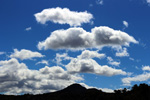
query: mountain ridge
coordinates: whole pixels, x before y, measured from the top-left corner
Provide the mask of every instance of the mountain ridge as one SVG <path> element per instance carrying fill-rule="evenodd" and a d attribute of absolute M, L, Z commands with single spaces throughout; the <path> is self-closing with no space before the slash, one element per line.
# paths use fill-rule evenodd
<path fill-rule="evenodd" d="M 34 95 L 29 94 L 14 96 L 4 95 L 0 95 L 1 100 L 150 100 L 150 86 L 149 86 L 146 84 L 134 85 L 131 90 L 128 90 L 125 88 L 121 90 L 115 90 L 114 93 L 107 93 L 100 90 L 94 88 L 88 89 L 79 84 L 73 84 L 59 91 L 51 93 L 49 93 Z"/>

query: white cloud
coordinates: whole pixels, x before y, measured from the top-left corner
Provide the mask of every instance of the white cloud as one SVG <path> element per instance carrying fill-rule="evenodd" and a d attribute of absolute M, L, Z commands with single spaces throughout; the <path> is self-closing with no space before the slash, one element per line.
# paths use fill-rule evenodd
<path fill-rule="evenodd" d="M 96 3 L 100 5 L 103 5 L 103 2 L 105 1 L 101 0 L 96 0 Z"/>
<path fill-rule="evenodd" d="M 128 57 L 129 55 L 128 51 L 127 53 L 127 48 L 123 48 L 121 47 L 117 49 L 116 56 L 119 57 Z"/>
<path fill-rule="evenodd" d="M 114 61 L 111 57 L 107 57 L 108 63 L 111 65 L 115 66 L 119 66 L 120 64 L 120 62 L 118 62 Z"/>
<path fill-rule="evenodd" d="M 63 24 L 69 24 L 71 26 L 81 26 L 82 23 L 90 23 L 92 18 L 93 18 L 93 15 L 85 11 L 86 12 L 81 12 L 71 11 L 67 8 L 63 8 L 57 7 L 58 8 L 54 8 L 44 9 L 42 12 L 34 14 L 35 17 L 37 22 L 42 23 L 40 24 L 44 24 L 49 21 L 56 23 Z"/>
<path fill-rule="evenodd" d="M 64 66 L 64 64 L 62 64 L 62 61 L 65 60 L 70 60 L 74 58 L 70 57 L 69 57 L 67 53 L 63 53 L 63 54 L 56 53 L 56 57 L 55 58 L 57 65 L 60 65 Z"/>
<path fill-rule="evenodd" d="M 102 66 L 98 64 L 95 60 L 91 59 L 73 59 L 66 67 L 69 72 L 74 73 L 89 73 L 101 75 L 108 76 L 120 75 L 124 75 L 128 74 L 126 72 L 121 70 L 122 69 L 117 69 L 109 67 L 110 66 L 104 65 Z"/>
<path fill-rule="evenodd" d="M 90 86 L 86 85 L 88 84 L 82 83 L 78 83 L 88 89 L 93 88 L 94 88 L 104 91 L 102 92 L 113 93 L 114 91 L 114 90 L 106 88 L 101 88 Z"/>
<path fill-rule="evenodd" d="M 150 78 L 150 73 L 145 72 L 142 74 L 136 75 L 132 77 L 127 77 L 122 79 L 123 85 L 130 86 L 131 84 L 131 82 L 139 82 L 148 81 Z M 143 66 L 142 69 L 144 71 L 150 71 L 150 66 Z M 138 69 L 139 69 L 139 68 L 138 67 Z"/>
<path fill-rule="evenodd" d="M 29 31 L 33 28 L 29 27 L 24 30 Z"/>
<path fill-rule="evenodd" d="M 124 25 L 126 29 L 129 25 L 127 21 L 123 21 L 123 25 Z"/>
<path fill-rule="evenodd" d="M 124 78 L 122 79 L 123 85 L 128 86 L 132 85 L 131 84 L 131 82 L 139 82 L 146 81 L 150 79 L 150 73 L 142 73 L 144 74 L 136 75 L 138 76 Z"/>
<path fill-rule="evenodd" d="M 14 49 L 14 53 L 13 53 L 9 56 L 12 58 L 17 58 L 22 60 L 31 59 L 37 57 L 43 57 L 45 56 L 40 53 L 38 52 L 33 52 L 29 50 L 23 49 L 22 48 L 19 52 L 17 49 Z"/>
<path fill-rule="evenodd" d="M 150 4 L 150 0 L 146 0 L 147 3 Z"/>
<path fill-rule="evenodd" d="M 144 71 L 150 71 L 150 66 L 143 66 L 142 69 Z"/>
<path fill-rule="evenodd" d="M 93 51 L 85 50 L 81 53 L 82 54 L 77 57 L 80 59 L 87 59 L 96 58 L 100 58 L 100 59 L 105 57 L 107 55 L 103 54 L 99 54 L 98 51 Z"/>
<path fill-rule="evenodd" d="M 36 65 L 38 64 L 42 64 L 49 65 L 48 61 L 47 60 L 44 60 L 37 62 Z"/>
<path fill-rule="evenodd" d="M 97 56 L 93 55 L 95 56 L 90 55 L 90 56 L 86 58 L 87 57 L 82 57 L 84 53 L 83 53 L 76 58 L 72 59 L 70 63 L 69 64 L 65 66 L 70 73 L 89 73 L 101 75 L 107 76 L 120 75 L 124 75 L 128 74 L 126 72 L 121 70 L 122 69 L 115 69 L 110 67 L 106 65 L 102 66 L 98 64 L 95 60 L 91 59 L 92 58 Z"/>
<path fill-rule="evenodd" d="M 40 93 L 51 92 L 56 91 L 62 89 L 71 84 L 76 82 L 77 81 L 83 80 L 84 79 L 80 76 L 76 74 L 73 75 L 69 73 L 60 67 L 58 66 L 49 67 L 47 66 L 38 70 L 31 70 L 23 63 L 19 63 L 17 59 L 13 58 L 12 59 L 3 61 L 0 61 L 0 92 L 2 93 L 11 94 L 30 93 L 35 94 Z"/>
<path fill-rule="evenodd" d="M 136 60 L 135 59 L 130 57 L 129 59 L 132 61 Z"/>
<path fill-rule="evenodd" d="M 91 30 L 91 32 L 86 32 L 84 29 L 80 28 L 70 28 L 66 30 L 57 30 L 51 33 L 51 34 L 47 39 L 43 41 L 38 43 L 38 49 L 46 49 L 44 50 L 51 49 L 72 49 L 74 50 L 88 48 L 98 48 L 106 46 L 113 46 L 117 45 L 122 46 L 120 45 L 129 46 L 129 43 L 139 43 L 133 37 L 124 32 L 116 30 L 113 29 L 105 26 L 99 26 L 101 27 L 96 27 Z"/>
<path fill-rule="evenodd" d="M 1 55 L 5 54 L 5 52 L 0 52 L 0 56 Z"/>

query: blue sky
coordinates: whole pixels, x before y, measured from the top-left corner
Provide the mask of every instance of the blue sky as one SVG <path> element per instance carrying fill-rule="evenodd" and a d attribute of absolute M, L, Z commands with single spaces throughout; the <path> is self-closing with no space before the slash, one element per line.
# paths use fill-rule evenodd
<path fill-rule="evenodd" d="M 33 93 L 42 93 L 60 90 L 73 83 L 79 83 L 88 88 L 95 87 L 103 90 L 104 91 L 110 92 L 116 89 L 132 86 L 133 84 L 145 83 L 149 84 L 150 74 L 150 66 L 149 62 L 150 56 L 150 41 L 149 43 L 150 31 L 149 27 L 150 25 L 150 7 L 149 0 L 97 0 L 26 0 L 22 1 L 18 0 L 0 0 L 0 13 L 1 11 L 0 22 L 1 26 L 0 31 L 0 47 L 1 45 L 0 54 L 0 92 L 8 94 Z"/>

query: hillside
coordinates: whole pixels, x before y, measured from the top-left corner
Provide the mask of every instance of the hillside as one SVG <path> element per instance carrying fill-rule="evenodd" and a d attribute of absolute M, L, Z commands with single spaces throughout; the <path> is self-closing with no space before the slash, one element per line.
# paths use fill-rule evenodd
<path fill-rule="evenodd" d="M 99 90 L 92 88 L 94 89 L 87 89 L 84 87 L 78 84 L 73 84 L 62 90 L 55 92 L 51 93 L 47 93 L 38 95 L 32 95 L 28 94 L 16 96 L 2 95 L 0 95 L 1 100 L 150 100 L 150 86 L 149 86 L 146 84 L 140 84 L 139 86 L 135 85 L 134 85 L 130 91 L 126 91 L 128 90 L 126 88 L 122 90 L 115 90 L 114 93 L 106 93 Z"/>

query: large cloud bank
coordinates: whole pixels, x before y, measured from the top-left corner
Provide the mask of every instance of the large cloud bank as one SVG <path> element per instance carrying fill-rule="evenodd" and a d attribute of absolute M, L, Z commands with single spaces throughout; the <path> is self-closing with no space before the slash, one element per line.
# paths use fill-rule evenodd
<path fill-rule="evenodd" d="M 30 93 L 34 93 L 35 94 L 40 93 L 51 92 L 62 89 L 71 84 L 82 79 L 83 78 L 75 74 L 74 75 L 70 74 L 62 68 L 58 66 L 49 67 L 47 66 L 38 70 L 31 70 L 23 63 L 19 63 L 17 59 L 13 58 L 12 59 L 3 61 L 0 61 L 0 91 L 1 93 L 10 94 Z"/>

